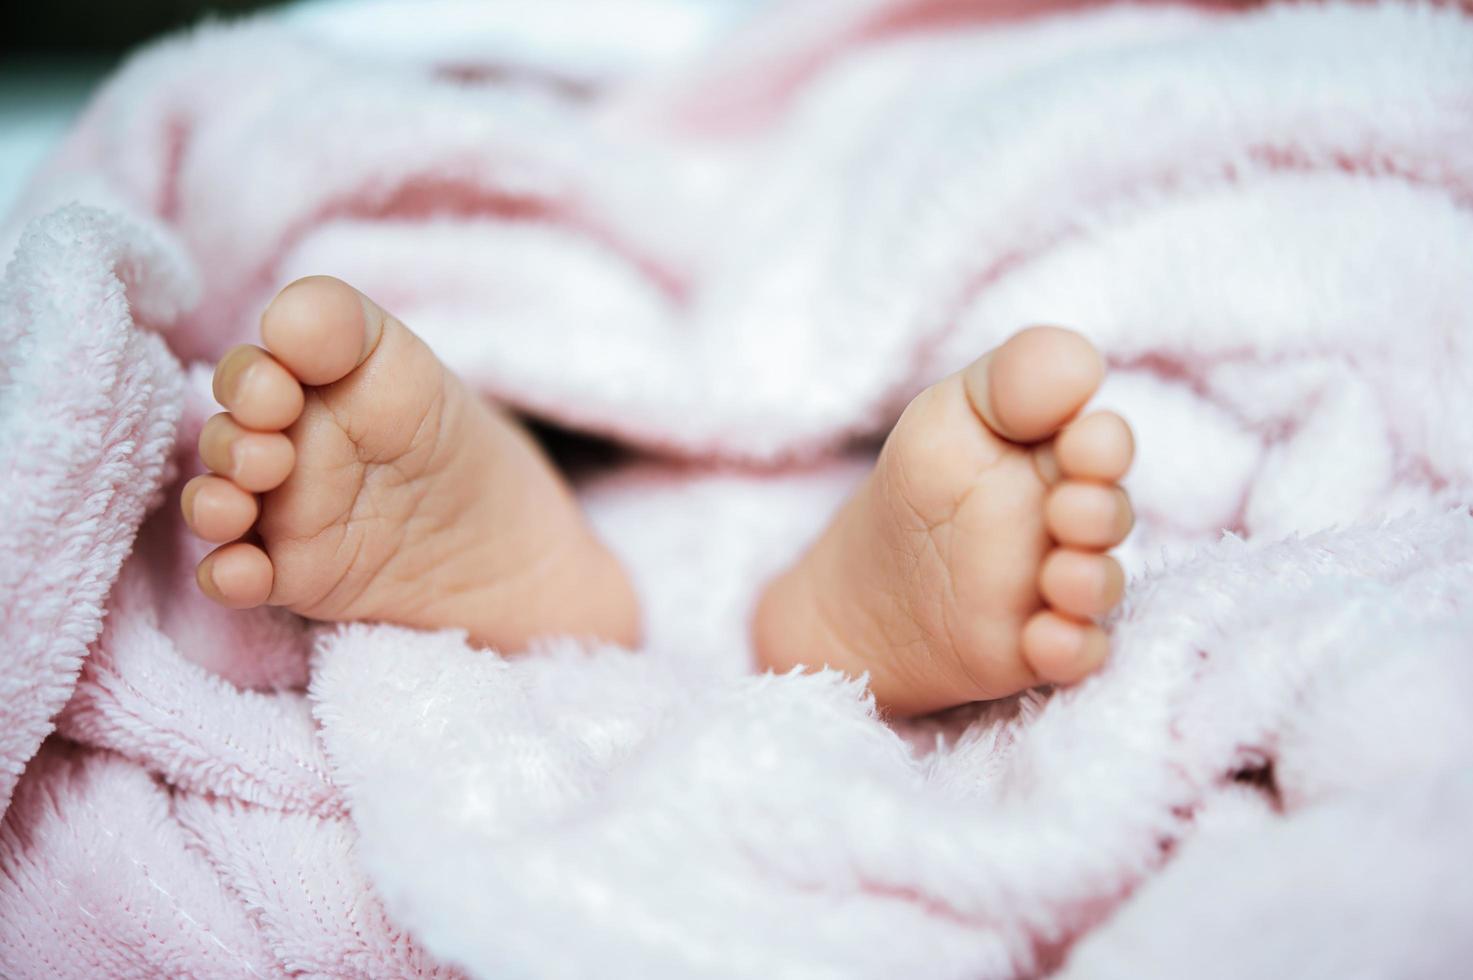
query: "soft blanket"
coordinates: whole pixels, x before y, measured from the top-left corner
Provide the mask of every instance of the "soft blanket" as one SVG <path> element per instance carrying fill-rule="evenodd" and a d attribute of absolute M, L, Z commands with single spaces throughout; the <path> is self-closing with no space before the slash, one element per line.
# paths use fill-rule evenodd
<path fill-rule="evenodd" d="M 1451 976 L 1473 957 L 1473 517 L 1473 23 L 1453 5 L 1331 3 L 1238 8 L 975 0 L 482 4 L 359 4 L 199 30 L 139 54 L 105 87 L 0 235 L 9 263 L 0 291 L 0 808 L 0 975 L 41 976 L 611 976 L 974 977 Z M 619 465 L 584 471 L 582 500 L 641 588 L 649 642 L 635 652 L 551 638 L 531 651 L 473 651 L 461 637 L 378 625 L 312 626 L 273 610 L 227 613 L 201 599 L 174 501 L 209 403 L 207 359 L 254 334 L 254 318 L 276 287 L 306 272 L 342 275 L 394 309 L 470 382 L 531 415 L 623 444 Z M 819 529 L 908 395 L 1032 321 L 1072 324 L 1102 345 L 1114 371 L 1100 401 L 1127 414 L 1140 433 L 1130 587 L 1107 668 L 1091 681 L 896 726 L 877 717 L 859 684 L 832 674 L 752 676 L 744 625 L 757 588 Z"/>

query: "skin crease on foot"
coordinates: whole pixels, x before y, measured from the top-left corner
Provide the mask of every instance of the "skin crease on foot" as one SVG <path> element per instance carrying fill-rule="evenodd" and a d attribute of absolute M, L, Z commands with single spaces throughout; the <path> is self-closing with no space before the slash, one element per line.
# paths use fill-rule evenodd
<path fill-rule="evenodd" d="M 220 359 L 214 378 L 214 395 L 228 411 L 210 419 L 203 428 L 198 452 L 211 473 L 189 481 L 181 495 L 182 512 L 194 534 L 219 546 L 198 565 L 197 582 L 207 596 L 233 609 L 273 603 L 318 620 L 380 620 L 427 628 L 464 628 L 475 641 L 511 652 L 541 634 L 583 635 L 633 645 L 639 637 L 639 614 L 632 587 L 617 561 L 590 532 L 567 486 L 525 430 L 509 416 L 471 394 L 411 331 L 349 285 L 329 277 L 310 277 L 288 285 L 262 314 L 263 347 L 237 346 Z"/>
<path fill-rule="evenodd" d="M 1044 327 L 1025 330 L 970 366 L 927 389 L 909 405 L 883 447 L 875 468 L 821 536 L 792 568 L 767 585 L 756 611 L 753 637 L 760 665 L 776 670 L 830 666 L 856 677 L 866 673 L 878 705 L 892 715 L 914 715 L 971 701 L 1003 697 L 1042 683 L 1071 684 L 1098 668 L 1108 653 L 1108 636 L 1092 620 L 1120 602 L 1126 581 L 1120 565 L 1105 552 L 1127 536 L 1134 516 L 1119 483 L 1133 459 L 1133 435 L 1121 417 L 1104 411 L 1076 417 L 1104 378 L 1103 360 L 1087 340 L 1072 331 Z"/>

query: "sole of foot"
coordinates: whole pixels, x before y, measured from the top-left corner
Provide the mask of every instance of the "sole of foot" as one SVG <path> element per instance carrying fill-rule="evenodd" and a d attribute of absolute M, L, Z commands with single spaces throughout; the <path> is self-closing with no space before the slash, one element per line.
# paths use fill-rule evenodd
<path fill-rule="evenodd" d="M 468 391 L 415 334 L 350 285 L 329 277 L 308 277 L 285 287 L 262 314 L 262 346 L 236 346 L 221 359 L 214 374 L 214 395 L 226 410 L 205 423 L 198 450 L 210 474 L 190 480 L 180 497 L 185 519 L 196 536 L 220 546 L 199 563 L 197 581 L 206 596 L 233 609 L 276 604 L 318 621 L 380 620 L 418 627 L 466 629 L 475 641 L 510 651 L 545 633 L 589 636 L 632 645 L 640 633 L 636 600 L 622 568 L 585 523 L 571 492 L 524 428 L 507 414 Z"/>
<path fill-rule="evenodd" d="M 1009 695 L 1036 685 L 1073 683 L 1095 671 L 1108 656 L 1108 635 L 1093 621 L 1120 602 L 1126 580 L 1120 565 L 1106 552 L 1125 538 L 1134 522 L 1130 502 L 1119 484 L 1131 464 L 1135 444 L 1127 423 L 1113 412 L 1079 414 L 1104 379 L 1104 360 L 1089 342 L 1073 331 L 1039 326 L 1022 332 L 962 371 L 935 384 L 912 401 L 891 433 L 870 476 L 796 565 L 766 586 L 754 619 L 754 643 L 760 666 L 779 671 L 830 666 L 854 676 L 867 675 L 878 705 L 894 715 L 911 715 Z"/>

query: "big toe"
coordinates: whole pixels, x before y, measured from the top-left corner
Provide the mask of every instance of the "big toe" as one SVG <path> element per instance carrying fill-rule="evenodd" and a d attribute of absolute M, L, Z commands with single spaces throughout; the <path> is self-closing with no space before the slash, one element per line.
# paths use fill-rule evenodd
<path fill-rule="evenodd" d="M 963 379 L 972 408 L 994 433 L 1012 442 L 1029 443 L 1047 439 L 1075 415 L 1096 392 L 1104 375 L 1104 359 L 1091 343 L 1075 331 L 1054 327 L 1035 327 L 1020 332 L 964 370 Z"/>
<path fill-rule="evenodd" d="M 347 283 L 329 276 L 311 276 L 292 282 L 278 294 L 262 315 L 261 334 L 266 348 L 303 383 L 316 386 L 329 384 L 343 378 L 368 357 L 379 340 L 386 315 L 374 303 Z"/>

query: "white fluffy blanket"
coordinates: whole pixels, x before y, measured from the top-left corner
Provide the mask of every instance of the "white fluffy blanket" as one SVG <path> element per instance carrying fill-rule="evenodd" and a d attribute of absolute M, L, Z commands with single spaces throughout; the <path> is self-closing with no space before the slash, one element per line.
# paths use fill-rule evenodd
<path fill-rule="evenodd" d="M 1473 958 L 1473 426 L 1473 24 L 1455 6 L 1329 3 L 1247 9 L 989 0 L 741 3 L 435 3 L 347 6 L 199 31 L 140 54 L 106 87 L 0 235 L 11 260 L 0 288 L 0 807 L 0 974 L 7 976 L 623 976 L 966 977 L 1451 976 Z M 276 611 L 224 612 L 192 591 L 194 544 L 171 503 L 209 405 L 207 359 L 252 334 L 256 314 L 279 284 L 305 272 L 342 275 L 397 311 L 472 383 L 534 415 L 618 441 L 636 452 L 581 484 L 593 521 L 632 569 L 646 606 L 646 649 L 585 649 L 558 639 L 512 657 L 468 648 L 461 637 L 376 625 L 311 628 Z M 1106 350 L 1114 373 L 1100 399 L 1138 426 L 1137 531 L 1125 553 L 1133 576 L 1107 669 L 1088 682 L 893 727 L 876 717 L 860 686 L 835 675 L 752 676 L 744 622 L 759 584 L 803 547 L 863 471 L 865 452 L 912 392 L 1031 322 L 1074 325 Z"/>

